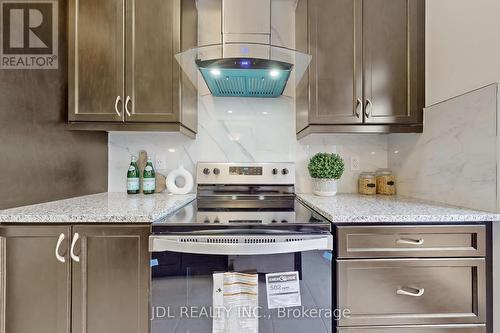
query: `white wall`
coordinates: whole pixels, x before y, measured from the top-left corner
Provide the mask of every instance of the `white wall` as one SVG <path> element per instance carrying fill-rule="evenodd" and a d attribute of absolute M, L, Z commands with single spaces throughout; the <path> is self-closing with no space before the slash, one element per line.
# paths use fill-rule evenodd
<path fill-rule="evenodd" d="M 426 54 L 426 105 L 428 106 L 444 100 L 495 82 L 500 82 L 500 0 L 427 0 L 426 5 Z"/>

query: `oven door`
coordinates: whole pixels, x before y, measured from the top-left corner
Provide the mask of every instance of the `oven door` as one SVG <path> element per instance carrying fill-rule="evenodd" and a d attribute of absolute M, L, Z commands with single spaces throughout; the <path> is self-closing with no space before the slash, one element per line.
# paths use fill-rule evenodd
<path fill-rule="evenodd" d="M 256 235 L 183 235 L 154 235 L 150 237 L 150 250 L 152 254 L 151 315 L 151 333 L 301 333 L 305 332 L 332 333 L 332 234 Z"/>

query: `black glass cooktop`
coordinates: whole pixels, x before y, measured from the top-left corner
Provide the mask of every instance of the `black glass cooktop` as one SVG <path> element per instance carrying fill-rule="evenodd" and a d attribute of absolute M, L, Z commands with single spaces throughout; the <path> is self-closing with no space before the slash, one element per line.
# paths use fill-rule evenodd
<path fill-rule="evenodd" d="M 202 228 L 233 229 L 264 229 L 305 231 L 303 229 L 331 230 L 331 225 L 325 218 L 294 198 L 277 202 L 266 200 L 252 200 L 252 202 L 245 202 L 240 199 L 232 201 L 219 202 L 207 199 L 196 200 L 180 209 L 173 214 L 153 223 L 153 233 L 170 232 L 184 228 L 189 228 L 193 227 Z"/>

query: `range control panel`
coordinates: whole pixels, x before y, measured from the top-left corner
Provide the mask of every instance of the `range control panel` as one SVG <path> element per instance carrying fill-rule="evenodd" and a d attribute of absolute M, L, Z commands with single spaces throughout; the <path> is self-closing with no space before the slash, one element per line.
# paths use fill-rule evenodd
<path fill-rule="evenodd" d="M 249 167 L 235 166 L 231 166 L 233 167 L 229 167 L 229 174 L 235 176 L 262 176 L 263 174 L 263 167 Z"/>
<path fill-rule="evenodd" d="M 294 163 L 216 163 L 200 162 L 197 166 L 197 184 L 219 184 L 236 185 L 240 184 L 249 185 L 295 185 L 295 167 Z"/>

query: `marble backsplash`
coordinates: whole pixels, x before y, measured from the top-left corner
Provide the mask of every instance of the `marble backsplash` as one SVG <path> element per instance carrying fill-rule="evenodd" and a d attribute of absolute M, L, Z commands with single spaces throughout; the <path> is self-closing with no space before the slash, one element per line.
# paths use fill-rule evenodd
<path fill-rule="evenodd" d="M 360 171 L 351 171 L 351 157 L 359 158 L 361 170 L 372 170 L 387 166 L 387 136 L 381 135 L 311 135 L 299 141 L 296 140 L 293 98 L 283 97 L 276 99 L 235 98 L 216 98 L 208 95 L 199 97 L 199 119 L 198 134 L 195 140 L 176 133 L 129 133 L 117 132 L 109 134 L 109 166 L 108 191 L 126 191 L 126 171 L 130 162 L 130 154 L 137 155 L 140 149 L 146 150 L 153 159 L 163 159 L 166 163 L 160 172 L 167 173 L 182 163 L 190 172 L 194 172 L 196 163 L 200 161 L 263 162 L 277 161 L 295 162 L 297 171 L 297 192 L 311 192 L 311 183 L 307 168 L 308 159 L 317 152 L 337 152 L 345 159 L 346 170 L 339 183 L 339 191 L 350 193 L 357 192 L 357 179 Z"/>
<path fill-rule="evenodd" d="M 399 194 L 482 210 L 497 211 L 497 139 L 496 135 L 497 117 L 497 83 L 426 108 L 424 115 L 424 134 L 391 134 L 388 139 L 388 163 L 397 175 Z"/>
<path fill-rule="evenodd" d="M 311 183 L 307 168 L 308 159 L 317 152 L 337 152 L 345 159 L 346 170 L 339 183 L 339 192 L 357 193 L 357 179 L 360 171 L 388 167 L 392 168 L 398 178 L 398 194 L 482 210 L 495 211 L 497 204 L 497 158 L 496 115 L 497 85 L 492 85 L 427 108 L 424 115 L 424 134 L 362 135 L 311 135 L 299 141 L 296 140 L 293 98 L 283 97 L 275 99 L 235 98 L 215 98 L 210 95 L 200 96 L 198 136 L 195 140 L 176 133 L 128 133 L 118 132 L 109 134 L 108 191 L 126 191 L 126 171 L 132 154 L 137 155 L 140 149 L 147 150 L 152 158 L 163 160 L 165 165 L 158 170 L 165 174 L 182 163 L 190 172 L 194 172 L 196 163 L 200 161 L 262 162 L 277 161 L 296 162 L 297 192 L 311 193 Z M 351 157 L 359 158 L 361 170 L 351 170 Z"/>

